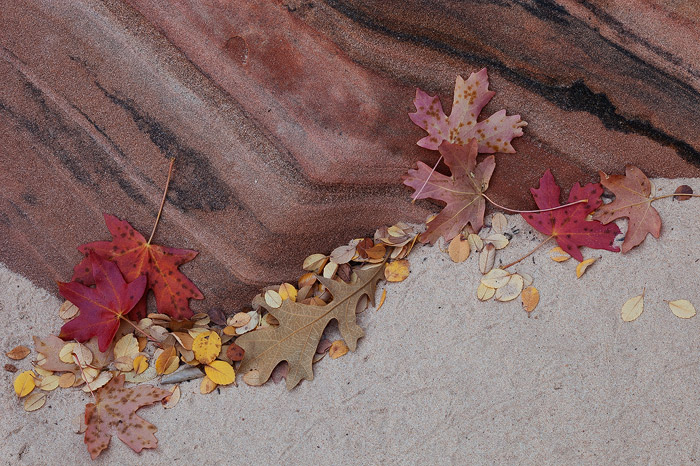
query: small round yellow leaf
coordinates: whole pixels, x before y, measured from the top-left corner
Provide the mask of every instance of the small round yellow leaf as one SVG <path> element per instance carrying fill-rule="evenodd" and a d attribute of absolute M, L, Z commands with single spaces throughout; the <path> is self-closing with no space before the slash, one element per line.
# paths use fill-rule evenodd
<path fill-rule="evenodd" d="M 497 289 L 501 287 L 506 285 L 510 280 L 511 274 L 505 270 L 500 268 L 496 268 L 489 271 L 481 280 L 481 284 L 491 288 Z"/>
<path fill-rule="evenodd" d="M 206 375 L 215 383 L 219 385 L 229 385 L 235 381 L 235 372 L 233 368 L 228 362 L 217 360 L 212 362 L 204 367 Z"/>
<path fill-rule="evenodd" d="M 448 248 L 448 253 L 452 261 L 456 263 L 460 263 L 464 261 L 469 257 L 471 250 L 469 243 L 462 235 L 456 235 L 451 241 Z"/>
<path fill-rule="evenodd" d="M 594 258 L 589 258 L 579 263 L 576 268 L 576 274 L 577 278 L 579 278 L 584 274 L 588 267 L 596 261 L 596 259 Z"/>
<path fill-rule="evenodd" d="M 179 358 L 177 354 L 176 350 L 174 346 L 170 346 L 165 349 L 158 357 L 156 360 L 155 365 L 156 372 L 160 375 L 166 375 L 171 373 L 175 371 L 179 364 Z"/>
<path fill-rule="evenodd" d="M 35 392 L 25 398 L 24 405 L 24 411 L 29 412 L 35 411 L 41 408 L 45 404 L 47 397 L 45 393 Z"/>
<path fill-rule="evenodd" d="M 477 289 L 477 296 L 479 300 L 483 301 L 487 301 L 493 297 L 497 289 L 486 286 L 482 283 L 480 283 Z"/>
<path fill-rule="evenodd" d="M 63 374 L 59 377 L 59 386 L 62 388 L 68 388 L 72 387 L 76 380 L 76 377 L 74 373 L 68 372 Z"/>
<path fill-rule="evenodd" d="M 533 311 L 537 306 L 539 302 L 540 297 L 539 292 L 535 287 L 529 286 L 523 290 L 521 296 L 523 308 L 529 313 Z"/>
<path fill-rule="evenodd" d="M 673 314 L 680 318 L 686 319 L 691 318 L 696 315 L 696 311 L 692 303 L 687 300 L 675 300 L 668 303 Z"/>
<path fill-rule="evenodd" d="M 213 331 L 207 331 L 199 334 L 194 340 L 192 347 L 195 357 L 201 364 L 209 364 L 217 358 L 221 350 L 221 339 L 217 333 Z"/>
<path fill-rule="evenodd" d="M 259 386 L 263 384 L 261 380 L 261 376 L 259 371 L 255 369 L 243 374 L 243 380 L 247 385 L 254 386 Z"/>
<path fill-rule="evenodd" d="M 410 270 L 410 265 L 407 259 L 400 259 L 387 264 L 384 271 L 386 280 L 390 282 L 400 282 L 404 280 L 408 277 Z"/>
<path fill-rule="evenodd" d="M 289 283 L 281 284 L 278 292 L 283 301 L 288 299 L 291 301 L 296 301 L 297 291 L 295 287 Z"/>
<path fill-rule="evenodd" d="M 204 376 L 200 385 L 200 393 L 203 394 L 207 394 L 213 391 L 217 386 L 217 384 L 212 381 L 208 376 Z"/>
<path fill-rule="evenodd" d="M 20 398 L 25 396 L 32 392 L 35 387 L 35 380 L 34 375 L 32 371 L 24 371 L 17 376 L 14 381 L 14 388 L 15 392 Z"/>
<path fill-rule="evenodd" d="M 133 370 L 134 370 L 136 374 L 142 374 L 148 367 L 148 362 L 145 356 L 144 355 L 140 355 L 133 359 Z"/>
<path fill-rule="evenodd" d="M 332 359 L 336 359 L 346 354 L 349 350 L 347 344 L 342 340 L 335 340 L 331 345 L 329 351 L 329 355 Z"/>
<path fill-rule="evenodd" d="M 560 247 L 555 247 L 549 251 L 549 255 L 552 260 L 556 262 L 563 262 L 568 260 L 572 257 L 567 253 Z"/>
<path fill-rule="evenodd" d="M 265 292 L 264 297 L 265 301 L 270 307 L 275 309 L 280 307 L 282 305 L 283 299 L 277 291 L 269 290 Z"/>
<path fill-rule="evenodd" d="M 498 301 L 505 302 L 510 301 L 517 298 L 520 294 L 523 289 L 524 282 L 522 277 L 518 274 L 512 274 L 507 284 L 497 289 L 495 295 L 495 299 Z"/>
<path fill-rule="evenodd" d="M 621 313 L 622 321 L 629 322 L 633 321 L 639 317 L 643 311 L 644 297 L 644 292 L 642 294 L 629 299 L 625 303 L 622 308 Z"/>
<path fill-rule="evenodd" d="M 37 387 L 44 391 L 51 391 L 56 389 L 59 385 L 59 381 L 60 377 L 57 375 L 51 375 L 42 378 Z"/>

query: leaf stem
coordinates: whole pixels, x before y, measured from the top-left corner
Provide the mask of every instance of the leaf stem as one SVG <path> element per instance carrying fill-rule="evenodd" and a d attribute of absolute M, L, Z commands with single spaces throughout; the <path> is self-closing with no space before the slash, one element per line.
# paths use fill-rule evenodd
<path fill-rule="evenodd" d="M 416 203 L 415 202 L 418 198 L 418 197 L 427 184 L 430 178 L 435 171 L 438 165 L 442 159 L 443 157 L 441 154 L 439 158 L 433 167 L 430 173 L 419 190 L 416 191 L 412 196 L 412 203 Z"/>
<path fill-rule="evenodd" d="M 500 268 L 504 269 L 504 270 L 514 265 L 515 265 L 525 259 L 531 255 L 539 249 L 545 244 L 549 241 L 555 237 L 552 235 L 548 237 L 538 245 L 532 250 L 525 255 L 513 262 Z"/>
<path fill-rule="evenodd" d="M 167 179 L 161 202 L 155 223 L 151 234 L 148 240 L 147 244 L 150 245 L 160 219 L 163 209 L 170 181 L 175 158 L 171 158 L 168 173 Z"/>
<path fill-rule="evenodd" d="M 518 213 L 538 213 L 552 211 L 567 207 L 578 204 L 588 202 L 588 199 L 581 199 L 573 202 L 558 206 L 546 209 L 536 210 L 516 210 L 508 208 L 497 203 L 490 198 L 486 194 L 482 193 L 480 194 L 492 204 L 497 207 L 509 212 Z"/>
<path fill-rule="evenodd" d="M 79 359 L 77 354 L 73 351 L 72 355 L 74 359 L 76 364 L 79 368 L 83 379 L 87 385 L 88 388 L 94 400 L 95 404 L 97 404 L 97 402 L 95 394 L 90 385 L 91 382 L 88 382 L 87 377 L 86 377 Z"/>
<path fill-rule="evenodd" d="M 149 340 L 155 343 L 158 347 L 163 348 L 162 344 L 147 332 L 136 325 L 127 318 L 123 316 L 120 316 L 121 319 L 126 322 L 130 325 L 137 331 L 142 333 Z"/>

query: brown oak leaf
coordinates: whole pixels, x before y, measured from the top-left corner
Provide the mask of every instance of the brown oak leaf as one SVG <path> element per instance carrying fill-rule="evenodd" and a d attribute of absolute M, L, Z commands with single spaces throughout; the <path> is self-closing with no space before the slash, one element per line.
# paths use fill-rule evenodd
<path fill-rule="evenodd" d="M 136 412 L 139 408 L 156 403 L 171 395 L 171 392 L 149 385 L 142 385 L 132 388 L 124 388 L 125 375 L 120 374 L 96 392 L 96 403 L 86 404 L 85 421 L 87 426 L 84 441 L 93 460 L 108 446 L 114 433 L 127 445 L 137 453 L 146 448 L 157 448 L 157 440 L 154 434 L 158 430 L 155 426 L 138 416 Z"/>
<path fill-rule="evenodd" d="M 651 195 L 651 183 L 644 173 L 637 167 L 629 165 L 626 169 L 626 175 L 608 175 L 600 171 L 601 184 L 615 194 L 615 201 L 600 207 L 594 214 L 593 218 L 607 224 L 617 219 L 625 217 L 629 219 L 628 227 L 622 247 L 622 253 L 626 253 L 637 245 L 641 244 L 649 233 L 658 238 L 660 234 L 662 222 L 658 212 L 650 205 L 654 199 Z"/>

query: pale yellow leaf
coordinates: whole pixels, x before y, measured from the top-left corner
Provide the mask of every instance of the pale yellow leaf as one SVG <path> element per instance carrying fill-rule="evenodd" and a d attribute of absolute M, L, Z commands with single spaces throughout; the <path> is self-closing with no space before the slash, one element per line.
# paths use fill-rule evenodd
<path fill-rule="evenodd" d="M 349 350 L 347 344 L 342 340 L 335 340 L 331 345 L 329 351 L 329 355 L 332 359 L 336 359 L 346 354 Z"/>
<path fill-rule="evenodd" d="M 386 280 L 389 282 L 400 282 L 406 279 L 410 272 L 410 265 L 407 259 L 400 259 L 387 264 L 384 271 Z"/>
<path fill-rule="evenodd" d="M 505 302 L 510 301 L 517 298 L 523 290 L 523 286 L 524 282 L 522 277 L 518 274 L 512 274 L 508 283 L 501 287 L 496 290 L 495 297 L 497 301 Z"/>
<path fill-rule="evenodd" d="M 239 312 L 231 316 L 227 321 L 227 325 L 237 328 L 241 327 L 247 324 L 252 318 L 245 312 Z"/>
<path fill-rule="evenodd" d="M 13 360 L 20 360 L 24 359 L 28 355 L 29 355 L 31 351 L 28 347 L 20 345 L 14 348 L 10 351 L 6 353 L 7 357 Z"/>
<path fill-rule="evenodd" d="M 100 370 L 96 368 L 90 367 L 84 367 L 80 373 L 81 378 L 85 383 L 93 382 L 98 375 L 100 374 Z"/>
<path fill-rule="evenodd" d="M 43 377 L 37 385 L 41 390 L 46 391 L 51 391 L 56 389 L 59 385 L 59 381 L 60 377 L 57 375 L 51 375 L 49 376 Z"/>
<path fill-rule="evenodd" d="M 171 391 L 171 395 L 162 400 L 163 405 L 165 409 L 171 409 L 177 405 L 181 397 L 181 392 L 179 384 L 173 387 Z"/>
<path fill-rule="evenodd" d="M 668 303 L 672 312 L 676 316 L 680 318 L 687 319 L 692 317 L 696 315 L 696 311 L 692 303 L 687 300 L 682 299 L 680 300 L 675 300 Z"/>
<path fill-rule="evenodd" d="M 329 262 L 323 269 L 323 271 L 322 275 L 326 278 L 333 278 L 333 277 L 336 273 L 338 269 L 338 264 L 333 262 Z"/>
<path fill-rule="evenodd" d="M 138 341 L 133 334 L 129 333 L 120 338 L 116 343 L 114 347 L 114 354 L 115 360 L 124 357 L 129 358 L 129 363 L 133 358 L 139 351 L 139 346 Z"/>
<path fill-rule="evenodd" d="M 506 230 L 508 226 L 508 222 L 506 217 L 502 213 L 498 212 L 493 215 L 492 220 L 492 228 L 495 233 L 499 234 L 503 234 Z"/>
<path fill-rule="evenodd" d="M 210 393 L 215 389 L 217 388 L 217 384 L 211 380 L 208 376 L 204 376 L 202 379 L 200 386 L 200 393 L 202 394 L 206 394 Z"/>
<path fill-rule="evenodd" d="M 303 269 L 307 271 L 312 272 L 319 273 L 325 265 L 328 260 L 328 257 L 322 254 L 312 254 L 305 259 L 303 263 Z"/>
<path fill-rule="evenodd" d="M 266 290 L 264 297 L 266 302 L 270 307 L 275 308 L 279 308 L 283 302 L 282 298 L 278 292 L 273 290 Z"/>
<path fill-rule="evenodd" d="M 260 314 L 256 311 L 249 311 L 248 313 L 249 319 L 248 323 L 236 329 L 236 334 L 241 335 L 255 329 L 260 321 Z"/>
<path fill-rule="evenodd" d="M 552 260 L 556 262 L 563 262 L 571 258 L 571 256 L 567 253 L 560 247 L 555 247 L 549 251 L 549 255 Z"/>
<path fill-rule="evenodd" d="M 477 234 L 472 233 L 467 236 L 467 240 L 470 246 L 470 249 L 477 252 L 481 252 L 484 246 L 483 241 Z"/>
<path fill-rule="evenodd" d="M 456 263 L 460 263 L 464 261 L 469 257 L 471 250 L 469 243 L 462 235 L 456 235 L 451 241 L 448 248 L 448 253 L 452 261 Z"/>
<path fill-rule="evenodd" d="M 41 408 L 45 404 L 47 397 L 45 393 L 37 392 L 31 394 L 25 398 L 23 407 L 26 412 L 30 412 L 35 411 Z"/>
<path fill-rule="evenodd" d="M 540 297 L 539 292 L 535 287 L 529 286 L 523 290 L 521 296 L 523 308 L 529 313 L 533 311 L 537 306 L 539 302 Z"/>
<path fill-rule="evenodd" d="M 507 237 L 502 234 L 493 234 L 484 239 L 484 242 L 489 243 L 494 245 L 495 249 L 499 250 L 505 248 L 509 243 Z"/>
<path fill-rule="evenodd" d="M 283 300 L 289 299 L 292 301 L 296 301 L 297 295 L 297 290 L 294 286 L 289 283 L 284 283 L 280 285 L 278 293 Z"/>
<path fill-rule="evenodd" d="M 481 252 L 479 256 L 479 269 L 482 274 L 486 274 L 491 271 L 494 265 L 495 261 L 495 249 L 494 245 L 489 243 L 485 245 Z"/>
<path fill-rule="evenodd" d="M 248 385 L 253 386 L 259 386 L 264 383 L 261 379 L 260 372 L 256 369 L 249 371 L 245 373 L 243 377 L 243 381 Z"/>
<path fill-rule="evenodd" d="M 59 358 L 62 362 L 69 363 L 76 363 L 83 367 L 89 366 L 93 359 L 93 354 L 87 347 L 79 343 L 75 343 L 71 342 L 66 344 L 59 352 Z"/>
<path fill-rule="evenodd" d="M 486 301 L 490 299 L 494 296 L 496 289 L 487 286 L 482 283 L 480 283 L 477 289 L 477 295 L 478 299 L 482 301 Z"/>
<path fill-rule="evenodd" d="M 34 369 L 35 372 L 39 375 L 43 377 L 47 377 L 51 375 L 53 375 L 53 371 L 47 370 L 43 368 L 40 366 L 35 366 Z"/>
<path fill-rule="evenodd" d="M 20 398 L 25 396 L 32 392 L 36 386 L 35 383 L 34 373 L 31 371 L 24 371 L 17 376 L 14 381 L 14 388 L 15 392 Z"/>
<path fill-rule="evenodd" d="M 87 393 L 97 390 L 105 385 L 111 380 L 114 375 L 112 372 L 105 371 L 100 373 L 92 382 L 86 383 L 82 390 Z"/>
<path fill-rule="evenodd" d="M 70 320 L 78 314 L 79 310 L 77 306 L 71 302 L 66 300 L 60 307 L 58 312 L 60 317 L 64 320 Z"/>
<path fill-rule="evenodd" d="M 497 268 L 492 270 L 482 277 L 481 282 L 484 286 L 496 289 L 501 287 L 507 284 L 512 274 L 503 269 Z"/>
<path fill-rule="evenodd" d="M 212 381 L 218 385 L 229 385 L 235 381 L 235 372 L 231 364 L 220 360 L 216 360 L 205 366 L 204 369 L 206 374 Z"/>
<path fill-rule="evenodd" d="M 596 261 L 596 258 L 589 258 L 579 263 L 576 268 L 576 272 L 577 278 L 579 278 L 584 274 L 588 267 Z"/>
<path fill-rule="evenodd" d="M 621 316 L 623 321 L 629 322 L 633 321 L 639 317 L 643 311 L 644 297 L 644 291 L 642 294 L 629 299 L 625 303 L 622 308 L 621 312 Z"/>
<path fill-rule="evenodd" d="M 526 273 L 522 273 L 520 274 L 523 278 L 524 282 L 524 287 L 529 287 L 533 282 L 533 277 L 530 275 Z"/>

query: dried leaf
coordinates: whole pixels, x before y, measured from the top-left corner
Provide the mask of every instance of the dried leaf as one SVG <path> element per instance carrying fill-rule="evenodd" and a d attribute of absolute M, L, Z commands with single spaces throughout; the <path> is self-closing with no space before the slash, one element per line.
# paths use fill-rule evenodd
<path fill-rule="evenodd" d="M 35 379 L 33 371 L 24 371 L 17 376 L 14 381 L 14 389 L 17 396 L 21 398 L 27 395 L 33 391 L 35 387 Z"/>
<path fill-rule="evenodd" d="M 18 368 L 12 364 L 8 364 L 10 363 L 4 365 L 4 370 L 8 372 L 15 373 L 18 371 Z"/>
<path fill-rule="evenodd" d="M 496 289 L 487 286 L 482 283 L 480 283 L 477 289 L 477 296 L 479 300 L 483 301 L 487 301 L 495 295 Z"/>
<path fill-rule="evenodd" d="M 87 393 L 88 392 L 97 390 L 105 385 L 113 378 L 114 374 L 110 372 L 101 372 L 95 379 L 90 382 L 86 383 L 82 390 Z"/>
<path fill-rule="evenodd" d="M 207 376 L 204 376 L 200 384 L 200 393 L 202 394 L 206 394 L 210 393 L 215 389 L 216 389 L 218 385 L 214 382 Z"/>
<path fill-rule="evenodd" d="M 493 244 L 496 250 L 504 249 L 509 243 L 508 238 L 502 234 L 493 234 L 484 239 L 484 242 L 488 243 Z"/>
<path fill-rule="evenodd" d="M 96 403 L 91 403 L 86 406 L 85 415 L 87 427 L 85 434 L 85 442 L 93 460 L 109 445 L 112 434 L 116 433 L 120 439 L 137 453 L 146 448 L 156 448 L 157 440 L 154 434 L 157 428 L 134 413 L 140 408 L 160 401 L 171 394 L 167 391 L 150 385 L 142 385 L 132 388 L 124 388 L 124 375 L 119 375 L 113 379 L 102 388 L 96 392 Z"/>
<path fill-rule="evenodd" d="M 622 321 L 629 322 L 633 321 L 639 317 L 643 311 L 644 297 L 644 291 L 642 294 L 629 299 L 625 303 L 622 308 L 621 313 Z"/>
<path fill-rule="evenodd" d="M 124 374 L 126 382 L 137 384 L 152 380 L 158 376 L 157 370 L 153 366 L 149 366 L 146 370 L 139 374 L 132 372 L 128 372 Z M 164 383 L 162 379 L 160 383 Z"/>
<path fill-rule="evenodd" d="M 477 235 L 478 234 L 470 233 L 467 238 L 471 250 L 473 250 L 477 252 L 481 252 L 484 246 L 483 240 Z"/>
<path fill-rule="evenodd" d="M 296 302 L 297 295 L 297 291 L 295 287 L 289 283 L 284 283 L 280 285 L 278 292 L 282 300 L 289 299 Z"/>
<path fill-rule="evenodd" d="M 319 273 L 327 263 L 328 257 L 322 254 L 312 254 L 305 259 L 303 263 L 303 269 L 310 272 Z"/>
<path fill-rule="evenodd" d="M 37 387 L 44 391 L 51 391 L 56 389 L 59 385 L 59 381 L 60 377 L 57 375 L 51 375 L 43 377 L 37 384 Z"/>
<path fill-rule="evenodd" d="M 210 363 L 204 367 L 205 372 L 208 378 L 218 385 L 229 385 L 235 381 L 235 372 L 232 366 L 228 362 L 217 360 Z"/>
<path fill-rule="evenodd" d="M 680 185 L 674 192 L 675 196 L 673 198 L 674 200 L 683 201 L 687 200 L 691 198 L 693 193 L 693 189 L 687 185 Z"/>
<path fill-rule="evenodd" d="M 332 359 L 336 359 L 348 353 L 349 348 L 343 340 L 335 340 L 331 345 L 329 351 L 329 355 Z"/>
<path fill-rule="evenodd" d="M 179 385 L 175 385 L 172 389 L 170 395 L 165 398 L 161 401 L 165 409 L 171 409 L 177 405 L 181 397 L 181 391 Z"/>
<path fill-rule="evenodd" d="M 587 216 L 601 206 L 602 187 L 597 183 L 590 183 L 583 187 L 577 183 L 571 189 L 567 203 L 584 201 L 564 208 L 537 213 L 522 213 L 523 219 L 541 233 L 555 238 L 560 247 L 578 261 L 583 261 L 583 256 L 578 247 L 586 246 L 597 249 L 604 249 L 617 252 L 619 249 L 613 245 L 613 240 L 620 231 L 616 224 L 604 225 L 594 220 L 586 220 Z M 560 188 L 556 183 L 549 168 L 542 177 L 538 188 L 532 188 L 531 192 L 537 204 L 540 209 L 549 209 L 560 206 Z"/>
<path fill-rule="evenodd" d="M 497 268 L 493 269 L 483 276 L 481 280 L 481 284 L 488 287 L 496 289 L 506 285 L 510 279 L 511 275 L 512 274 L 503 269 Z"/>
<path fill-rule="evenodd" d="M 157 357 L 155 364 L 155 368 L 158 375 L 166 375 L 171 373 L 175 371 L 179 366 L 179 362 L 180 360 L 177 354 L 176 350 L 174 346 L 169 346 L 162 351 Z"/>
<path fill-rule="evenodd" d="M 493 231 L 498 234 L 503 234 L 506 230 L 508 226 L 508 222 L 506 217 L 502 213 L 498 212 L 493 215 L 491 225 Z"/>
<path fill-rule="evenodd" d="M 252 386 L 259 386 L 263 384 L 267 379 L 263 380 L 259 370 L 251 370 L 243 375 L 243 379 L 246 384 Z M 289 381 L 286 382 L 289 384 Z"/>
<path fill-rule="evenodd" d="M 64 345 L 64 346 L 59 353 L 59 359 L 63 362 L 67 363 L 72 361 L 83 367 L 88 366 L 93 362 L 93 354 L 86 346 L 79 343 L 70 342 Z"/>
<path fill-rule="evenodd" d="M 78 314 L 79 310 L 77 306 L 66 299 L 59 309 L 59 317 L 64 320 L 70 320 Z"/>
<path fill-rule="evenodd" d="M 529 287 L 533 282 L 533 277 L 530 275 L 526 273 L 522 273 L 520 274 L 523 278 L 524 282 L 524 287 Z"/>
<path fill-rule="evenodd" d="M 195 338 L 192 348 L 196 359 L 203 364 L 209 364 L 217 358 L 221 351 L 221 339 L 217 333 L 212 331 L 202 333 Z"/>
<path fill-rule="evenodd" d="M 410 272 L 410 263 L 405 259 L 400 259 L 387 264 L 384 271 L 385 273 L 385 277 L 388 282 L 400 282 L 406 279 Z"/>
<path fill-rule="evenodd" d="M 454 237 L 451 241 L 448 248 L 448 253 L 450 257 L 453 262 L 458 263 L 465 261 L 469 257 L 471 250 L 469 243 L 466 238 L 464 238 L 461 234 Z"/>
<path fill-rule="evenodd" d="M 593 218 L 606 224 L 623 217 L 629 218 L 628 227 L 622 247 L 622 253 L 625 253 L 642 242 L 649 233 L 658 239 L 661 228 L 661 219 L 657 211 L 652 206 L 653 197 L 651 191 L 652 186 L 649 180 L 640 169 L 634 166 L 628 165 L 624 176 L 620 175 L 606 175 L 603 171 L 599 172 L 601 184 L 615 194 L 615 200 L 608 204 L 602 205 L 595 213 Z"/>
<path fill-rule="evenodd" d="M 130 285 L 141 280 L 141 275 L 146 276 L 144 285 L 154 293 L 158 311 L 178 320 L 189 319 L 193 314 L 189 306 L 189 299 L 204 299 L 203 295 L 194 284 L 179 270 L 180 266 L 194 259 L 198 255 L 196 251 L 166 247 L 147 242 L 145 238 L 128 223 L 105 213 L 104 218 L 107 226 L 113 237 L 112 241 L 103 241 L 88 243 L 77 248 L 88 257 L 75 267 L 72 280 L 89 286 L 95 283 L 92 279 L 94 273 L 89 273 L 93 263 L 89 258 L 89 252 L 93 251 L 103 259 L 114 262 L 126 281 Z M 130 315 L 133 321 L 145 317 L 146 303 L 142 299 Z M 80 309 L 82 318 L 84 310 L 82 304 L 71 299 Z M 133 294 L 137 301 L 144 293 Z"/>
<path fill-rule="evenodd" d="M 117 342 L 114 347 L 114 354 L 115 360 L 124 357 L 130 358 L 131 363 L 131 358 L 135 357 L 139 352 L 139 345 L 137 340 L 133 334 L 129 333 L 120 338 Z"/>
<path fill-rule="evenodd" d="M 235 314 L 227 321 L 228 325 L 238 328 L 244 326 L 250 321 L 251 317 L 245 312 L 239 312 Z"/>
<path fill-rule="evenodd" d="M 495 298 L 498 301 L 505 302 L 510 301 L 515 299 L 519 296 L 523 289 L 524 282 L 522 278 L 519 274 L 511 274 L 509 281 L 505 285 L 500 287 L 496 289 Z"/>
<path fill-rule="evenodd" d="M 529 286 L 523 290 L 521 294 L 522 304 L 525 311 L 529 313 L 533 311 L 537 306 L 539 302 L 540 297 L 539 292 L 535 287 Z"/>
<path fill-rule="evenodd" d="M 62 388 L 69 388 L 73 386 L 76 380 L 76 377 L 74 373 L 67 372 L 69 373 L 67 373 L 62 374 L 59 378 L 58 385 Z"/>
<path fill-rule="evenodd" d="M 331 252 L 330 259 L 333 262 L 338 265 L 347 263 L 352 260 L 356 253 L 356 246 L 344 245 L 346 246 L 340 246 L 336 248 Z"/>
<path fill-rule="evenodd" d="M 178 370 L 173 373 L 166 376 L 162 377 L 161 384 L 168 384 L 179 383 L 200 378 L 204 375 L 198 367 L 194 366 L 181 366 Z"/>
<path fill-rule="evenodd" d="M 267 290 L 265 293 L 265 301 L 270 307 L 274 308 L 278 308 L 281 306 L 283 299 L 277 291 L 271 290 Z"/>
<path fill-rule="evenodd" d="M 6 353 L 7 357 L 13 360 L 20 360 L 24 359 L 28 355 L 29 355 L 31 351 L 28 347 L 20 345 L 14 348 L 10 351 Z"/>
<path fill-rule="evenodd" d="M 260 315 L 255 311 L 250 311 L 247 313 L 250 318 L 249 322 L 245 325 L 241 327 L 237 328 L 236 333 L 237 335 L 241 335 L 255 329 L 260 321 Z"/>
<path fill-rule="evenodd" d="M 235 343 L 231 343 L 227 349 L 226 356 L 232 361 L 237 362 L 242 360 L 244 356 L 245 352 L 240 346 Z"/>
<path fill-rule="evenodd" d="M 482 250 L 479 256 L 479 268 L 482 274 L 486 274 L 491 271 L 494 265 L 495 261 L 495 246 L 492 244 L 486 244 Z"/>
<path fill-rule="evenodd" d="M 434 171 L 424 163 L 419 161 L 417 169 L 411 169 L 403 178 L 403 183 L 416 191 L 415 199 L 431 198 L 446 203 L 445 208 L 432 220 L 427 225 L 427 230 L 420 236 L 420 241 L 434 243 L 442 236 L 447 242 L 460 233 L 463 228 L 469 223 L 477 233 L 483 225 L 485 202 L 483 194 L 488 188 L 490 178 L 495 167 L 495 158 L 491 155 L 477 164 L 477 142 L 472 138 L 466 146 L 444 142 L 438 147 L 446 165 L 451 169 L 451 177 Z"/>
<path fill-rule="evenodd" d="M 549 255 L 552 260 L 556 262 L 563 262 L 568 260 L 572 257 L 569 254 L 564 251 L 561 247 L 557 246 L 549 251 Z"/>
<path fill-rule="evenodd" d="M 686 319 L 691 318 L 696 315 L 696 311 L 692 303 L 687 300 L 682 299 L 680 300 L 675 300 L 668 303 L 672 312 L 676 316 L 680 318 Z"/>
<path fill-rule="evenodd" d="M 148 369 L 148 362 L 145 356 L 144 355 L 140 355 L 135 357 L 132 363 L 132 366 L 134 371 L 137 375 L 142 373 Z"/>
<path fill-rule="evenodd" d="M 30 412 L 35 411 L 43 407 L 46 401 L 47 397 L 46 393 L 36 392 L 26 397 L 24 403 L 23 407 L 26 412 Z"/>
<path fill-rule="evenodd" d="M 528 124 L 521 120 L 519 115 L 506 116 L 506 110 L 501 110 L 487 118 L 477 122 L 477 118 L 484 107 L 496 93 L 488 90 L 489 84 L 487 70 L 484 68 L 476 73 L 471 73 L 466 81 L 459 75 L 456 79 L 452 111 L 449 117 L 444 114 L 439 98 L 430 96 L 417 88 L 415 102 L 416 112 L 408 115 L 413 122 L 429 134 L 417 142 L 419 146 L 432 150 L 436 150 L 443 140 L 459 144 L 466 144 L 472 137 L 477 139 L 479 153 L 491 153 L 496 152 L 515 153 L 510 141 L 515 137 L 523 136 L 522 128 Z"/>
<path fill-rule="evenodd" d="M 386 297 L 387 294 L 386 289 L 383 289 L 382 293 L 378 306 L 377 305 L 376 311 L 378 311 L 383 305 L 385 301 Z"/>
<path fill-rule="evenodd" d="M 352 285 L 320 277 L 319 281 L 332 293 L 333 300 L 324 306 L 309 305 L 288 301 L 284 301 L 279 309 L 271 308 L 259 296 L 255 298 L 254 305 L 266 307 L 269 312 L 280 321 L 280 326 L 263 328 L 238 337 L 236 343 L 246 351 L 238 371 L 244 374 L 244 381 L 254 376 L 248 375 L 250 370 L 257 370 L 259 383 L 267 381 L 276 365 L 284 359 L 291 365 L 287 379 L 287 389 L 293 388 L 303 379 L 311 380 L 313 376 L 312 361 L 319 341 L 330 320 L 337 319 L 340 332 L 350 350 L 355 351 L 357 340 L 365 334 L 356 323 L 356 309 L 361 296 L 368 296 L 373 305 L 377 282 L 383 278 L 383 265 L 369 269 L 356 270 L 357 279 Z"/>
<path fill-rule="evenodd" d="M 596 261 L 596 258 L 589 258 L 579 263 L 576 268 L 576 274 L 577 278 L 579 278 L 584 274 L 588 267 Z"/>
<path fill-rule="evenodd" d="M 337 271 L 339 267 L 338 264 L 337 264 L 333 262 L 329 262 L 324 268 L 322 273 L 323 277 L 330 279 L 333 278 Z"/>

